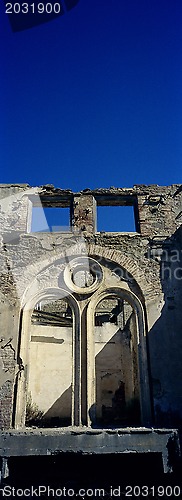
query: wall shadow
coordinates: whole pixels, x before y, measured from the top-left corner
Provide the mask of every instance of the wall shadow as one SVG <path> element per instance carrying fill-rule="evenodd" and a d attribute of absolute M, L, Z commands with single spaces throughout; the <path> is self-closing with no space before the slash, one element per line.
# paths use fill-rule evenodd
<path fill-rule="evenodd" d="M 160 317 L 156 321 L 148 334 L 148 346 L 150 357 L 151 380 L 154 411 L 154 425 L 158 427 L 177 428 L 182 436 L 182 334 L 181 327 L 182 319 L 181 315 L 182 301 L 182 226 L 171 236 L 162 241 L 155 239 L 151 241 L 150 257 L 158 262 L 160 266 L 160 278 L 162 289 L 164 296 L 164 303 L 162 308 Z"/>
<path fill-rule="evenodd" d="M 42 413 L 35 418 L 34 417 L 28 421 L 27 426 L 48 427 L 60 427 L 71 426 L 71 407 L 72 390 L 71 385 L 53 404 L 48 410 L 46 413 L 42 414 Z M 70 416 L 65 417 L 61 417 L 62 410 L 63 408 L 67 408 L 70 412 Z"/>
<path fill-rule="evenodd" d="M 139 394 L 129 398 L 126 396 L 126 392 L 127 378 L 130 377 L 133 369 L 132 363 L 135 364 L 136 360 L 129 359 L 129 351 L 130 333 L 128 329 L 126 328 L 122 330 L 119 327 L 116 332 L 96 356 L 95 358 L 96 378 L 96 403 L 89 409 L 89 415 L 92 423 L 92 427 L 110 427 L 114 428 L 121 427 L 127 427 L 132 425 L 139 426 L 141 422 L 140 415 L 140 411 Z M 126 342 L 128 349 L 128 358 L 127 371 L 126 368 L 126 360 L 125 363 L 125 371 L 123 368 L 122 363 L 122 359 L 125 355 L 124 350 L 126 350 Z M 117 364 L 117 360 L 114 358 L 116 351 L 120 350 L 121 360 L 121 365 L 120 370 Z M 100 385 L 101 399 L 100 403 L 98 402 L 99 394 L 99 387 Z M 111 362 L 106 362 L 112 358 L 113 362 L 111 367 Z M 100 411 L 98 412 L 98 406 L 100 407 Z"/>
<path fill-rule="evenodd" d="M 113 359 L 112 367 L 107 365 L 107 360 L 111 357 L 113 347 L 122 353 L 122 341 L 128 344 L 130 333 L 127 325 L 123 331 L 119 328 L 97 355 L 95 359 L 96 367 L 96 389 L 98 388 L 100 372 L 99 367 L 102 367 L 102 371 L 106 372 L 107 383 L 105 385 L 104 393 L 108 400 L 108 404 L 102 403 L 102 417 L 97 419 L 97 403 L 90 408 L 89 413 L 93 427 L 113 427 L 111 428 L 134 426 L 139 426 L 141 422 L 140 419 L 140 407 L 139 398 L 135 397 L 126 400 L 126 395 L 125 391 L 126 383 L 125 377 L 123 377 L 120 370 L 116 367 Z M 40 414 L 35 417 L 30 418 L 26 424 L 27 426 L 48 427 L 62 427 L 71 425 L 71 409 L 72 387 L 70 386 L 52 405 L 44 414 Z M 60 417 L 63 408 L 70 408 L 70 417 L 64 418 Z M 133 366 L 128 366 L 128 377 Z M 97 389 L 96 391 L 96 399 L 97 397 Z"/>

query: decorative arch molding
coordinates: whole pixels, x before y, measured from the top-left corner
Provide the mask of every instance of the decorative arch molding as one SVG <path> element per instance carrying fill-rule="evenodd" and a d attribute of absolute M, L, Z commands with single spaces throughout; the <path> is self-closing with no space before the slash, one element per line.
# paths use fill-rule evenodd
<path fill-rule="evenodd" d="M 134 293 L 121 287 L 111 287 L 100 292 L 98 291 L 91 299 L 87 309 L 87 370 L 88 374 L 87 401 L 87 416 L 92 408 L 94 412 L 96 401 L 95 367 L 94 356 L 94 318 L 96 307 L 103 299 L 115 296 L 117 298 L 124 299 L 129 302 L 133 309 L 135 314 L 136 330 L 138 350 L 138 364 L 139 376 L 140 398 L 141 421 L 142 425 L 146 426 L 151 425 L 151 403 L 149 383 L 148 364 L 147 354 L 146 337 L 144 310 L 141 302 Z"/>
<path fill-rule="evenodd" d="M 24 280 L 25 286 L 21 301 L 23 306 L 26 302 L 26 298 L 27 290 L 31 290 L 32 282 L 41 276 L 42 273 L 49 269 L 52 265 L 56 265 L 61 259 L 65 260 L 65 265 L 71 260 L 78 256 L 101 258 L 108 260 L 115 263 L 125 269 L 129 273 L 131 274 L 139 287 L 144 298 L 146 306 L 152 300 L 156 294 L 162 292 L 160 278 L 156 272 L 155 282 L 153 278 L 153 274 L 148 270 L 147 276 L 138 264 L 136 260 L 132 259 L 121 252 L 110 247 L 103 247 L 99 245 L 92 244 L 88 245 L 86 242 L 72 245 L 72 246 L 64 251 L 60 251 L 60 247 L 56 249 L 53 254 L 49 254 L 43 261 L 29 265 L 27 270 L 24 271 Z"/>
<path fill-rule="evenodd" d="M 66 253 L 63 251 L 58 254 L 48 258 L 42 264 L 42 269 L 40 269 L 40 261 L 37 271 L 30 284 L 26 289 L 22 297 L 22 318 L 21 339 L 19 356 L 26 368 L 28 361 L 27 346 L 29 342 L 30 327 L 32 310 L 37 302 L 44 299 L 65 298 L 71 306 L 74 320 L 73 333 L 73 374 L 74 374 L 72 402 L 72 425 L 81 425 L 82 419 L 90 425 L 89 416 L 89 410 L 95 403 L 95 386 L 93 333 L 94 331 L 94 315 L 96 306 L 103 298 L 115 295 L 117 297 L 123 298 L 130 303 L 135 313 L 136 331 L 138 346 L 138 366 L 140 386 L 140 405 L 142 420 L 142 425 L 150 425 L 151 421 L 151 408 L 149 388 L 148 365 L 147 357 L 145 324 L 144 313 L 144 307 L 153 294 L 153 286 L 152 281 L 148 281 L 136 262 L 122 254 L 120 251 L 113 250 L 109 247 L 101 247 L 97 245 L 86 246 L 85 244 L 74 246 L 74 252 L 68 249 Z M 98 262 L 104 259 L 109 262 L 124 269 L 133 277 L 140 290 L 140 300 L 135 292 L 126 287 L 126 283 L 122 282 L 118 285 L 101 284 L 100 289 L 93 290 L 93 294 L 89 299 L 85 311 L 83 311 L 83 305 L 75 297 L 66 283 L 59 287 L 58 281 L 58 277 L 60 270 L 59 265 L 65 268 L 69 262 L 80 256 L 87 258 L 95 258 Z M 24 426 L 25 418 L 25 414 L 26 374 L 24 369 L 18 376 L 15 424 L 16 427 Z M 83 362 L 82 357 L 83 349 L 86 349 L 85 330 L 85 314 L 87 314 L 86 322 L 87 350 L 87 366 L 88 380 L 83 383 Z M 82 373 L 82 385 L 87 385 L 87 394 L 85 391 L 85 401 L 87 398 L 87 409 L 83 410 L 83 387 L 81 387 L 81 371 Z M 52 287 L 45 286 L 51 281 L 52 282 Z M 54 268 L 51 280 L 51 265 Z"/>
<path fill-rule="evenodd" d="M 154 284 L 153 275 L 148 273 L 147 278 L 144 272 L 135 260 L 123 254 L 124 252 L 113 249 L 110 247 L 104 247 L 97 245 L 91 244 L 88 248 L 88 252 L 90 256 L 98 256 L 107 260 L 111 260 L 125 269 L 129 273 L 133 276 L 141 291 L 146 303 L 152 299 L 153 299 L 155 293 L 157 288 L 161 289 L 160 279 L 157 280 L 157 277 L 155 277 L 155 287 Z"/>
<path fill-rule="evenodd" d="M 18 374 L 17 383 L 15 407 L 15 419 L 14 424 L 15 428 L 25 427 L 26 401 L 27 377 L 28 355 L 28 350 L 30 339 L 31 317 L 33 309 L 37 303 L 44 299 L 52 300 L 59 299 L 66 299 L 72 309 L 73 321 L 73 335 L 72 339 L 73 351 L 73 355 L 72 384 L 74 389 L 72 392 L 72 425 L 80 425 L 81 421 L 81 340 L 80 327 L 81 323 L 80 318 L 80 309 L 79 304 L 72 294 L 68 293 L 65 294 L 65 290 L 58 288 L 47 288 L 34 295 L 30 295 L 30 290 L 28 294 L 29 297 L 22 310 L 19 346 L 19 351 L 18 356 L 21 363 L 22 369 Z"/>

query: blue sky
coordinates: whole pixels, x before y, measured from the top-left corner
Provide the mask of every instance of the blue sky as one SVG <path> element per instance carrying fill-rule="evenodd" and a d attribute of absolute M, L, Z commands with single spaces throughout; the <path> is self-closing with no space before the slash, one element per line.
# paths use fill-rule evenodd
<path fill-rule="evenodd" d="M 164 185 L 181 182 L 182 131 L 182 0 L 80 0 L 74 8 L 57 19 L 28 30 L 12 33 L 8 17 L 1 1 L 0 95 L 0 108 L 1 112 L 0 135 L 1 183 L 28 183 L 32 185 L 53 184 L 58 187 L 71 189 L 75 191 L 86 188 L 118 186 L 129 187 L 139 183 Z"/>

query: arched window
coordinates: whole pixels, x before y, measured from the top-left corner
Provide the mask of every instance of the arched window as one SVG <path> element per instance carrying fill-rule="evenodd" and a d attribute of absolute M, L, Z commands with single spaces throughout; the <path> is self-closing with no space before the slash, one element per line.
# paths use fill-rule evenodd
<path fill-rule="evenodd" d="M 100 423 L 102 426 L 113 425 L 117 426 L 140 425 L 140 412 L 139 391 L 138 368 L 137 341 L 135 314 L 131 305 L 123 298 L 113 296 L 103 298 L 97 305 L 95 312 L 95 327 L 94 331 L 95 341 L 95 382 L 96 404 L 96 424 Z"/>
<path fill-rule="evenodd" d="M 36 425 L 41 427 L 68 426 L 73 425 L 128 426 L 151 425 L 151 411 L 145 327 L 144 309 L 141 301 L 135 293 L 133 281 L 118 267 L 122 272 L 121 277 L 110 262 L 98 262 L 92 258 L 80 257 L 74 259 L 62 268 L 58 267 L 57 284 L 66 287 L 43 288 L 44 279 L 42 285 L 42 290 L 33 296 L 33 289 L 27 292 L 27 301 L 23 309 L 19 352 L 20 368 L 15 389 L 16 402 L 15 427 Z"/>
<path fill-rule="evenodd" d="M 26 425 L 38 425 L 42 427 L 62 426 L 71 425 L 72 407 L 72 390 L 73 376 L 72 372 L 73 332 L 73 319 L 72 310 L 66 298 L 53 300 L 44 298 L 35 305 L 31 318 L 31 332 L 29 346 L 29 352 L 27 390 L 26 417 Z"/>
<path fill-rule="evenodd" d="M 151 424 L 151 410 L 147 355 L 144 314 L 141 302 L 134 293 L 121 287 L 111 287 L 97 293 L 90 301 L 87 311 L 87 413 L 89 417 L 89 422 L 94 426 L 135 426 Z"/>
<path fill-rule="evenodd" d="M 81 414 L 80 349 L 80 312 L 78 304 L 74 297 L 64 290 L 58 289 L 48 289 L 29 300 L 22 311 L 22 319 L 19 354 L 22 368 L 18 375 L 15 391 L 16 402 L 15 421 L 15 427 L 30 426 L 35 425 L 41 427 L 53 427 L 75 425 L 80 425 Z"/>

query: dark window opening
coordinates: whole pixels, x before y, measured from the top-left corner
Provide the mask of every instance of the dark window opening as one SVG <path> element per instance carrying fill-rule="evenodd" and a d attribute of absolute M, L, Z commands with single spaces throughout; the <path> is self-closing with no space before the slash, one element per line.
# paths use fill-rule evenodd
<path fill-rule="evenodd" d="M 97 232 L 103 231 L 108 232 L 136 232 L 136 229 L 134 213 L 134 206 L 97 206 Z"/>
<path fill-rule="evenodd" d="M 32 215 L 31 232 L 57 232 L 70 231 L 70 209 L 67 207 L 61 208 L 63 207 L 56 207 L 58 208 L 53 207 L 47 208 L 49 207 L 32 207 Z"/>
<path fill-rule="evenodd" d="M 101 302 L 97 307 L 95 314 L 95 326 L 103 326 L 104 323 L 108 323 L 109 322 L 119 326 L 120 328 L 124 329 L 126 325 L 127 321 L 131 315 L 133 311 L 131 305 L 130 307 L 129 303 L 124 300 L 114 298 L 108 300 L 106 299 Z"/>

